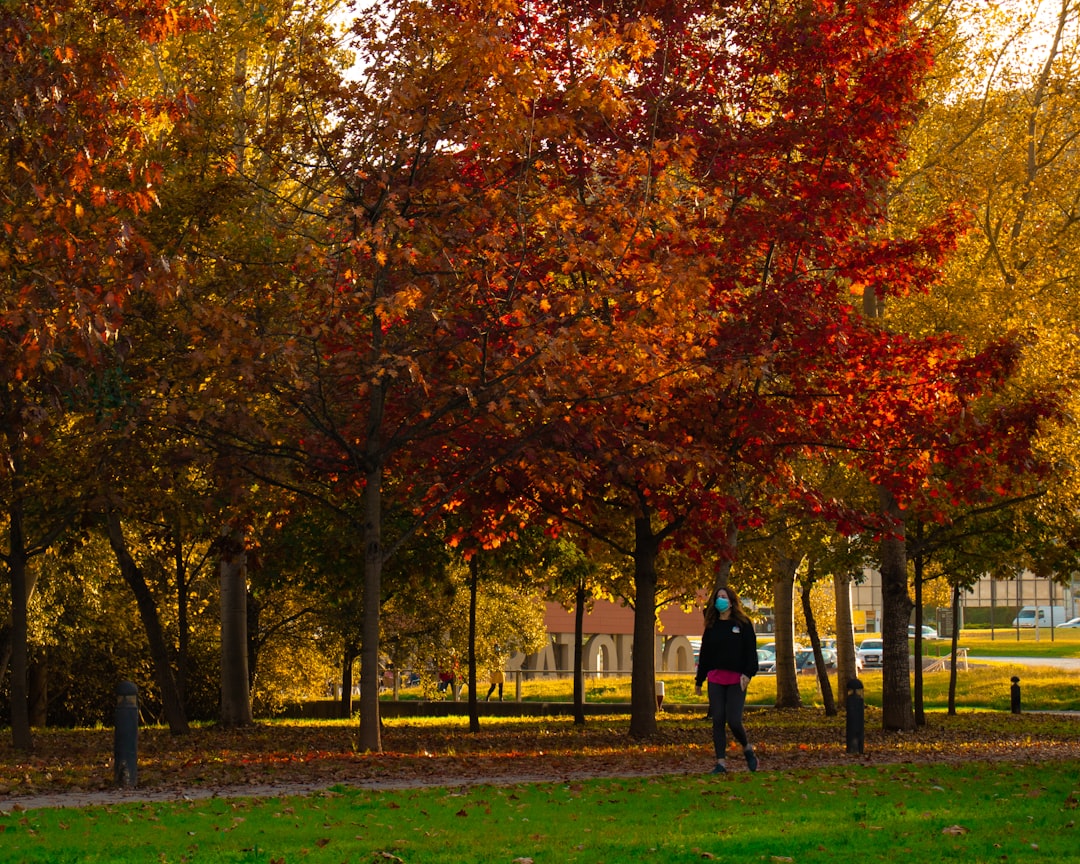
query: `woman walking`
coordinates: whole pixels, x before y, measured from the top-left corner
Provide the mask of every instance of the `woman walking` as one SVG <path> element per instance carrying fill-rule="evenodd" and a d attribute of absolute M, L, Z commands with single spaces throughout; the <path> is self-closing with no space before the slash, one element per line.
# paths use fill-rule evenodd
<path fill-rule="evenodd" d="M 707 681 L 716 763 L 711 773 L 726 773 L 727 728 L 742 747 L 749 771 L 757 771 L 758 761 L 743 725 L 746 688 L 758 669 L 756 633 L 735 592 L 726 586 L 717 590 L 705 612 L 705 627 L 700 646 L 695 693 L 701 696 L 703 683 Z"/>

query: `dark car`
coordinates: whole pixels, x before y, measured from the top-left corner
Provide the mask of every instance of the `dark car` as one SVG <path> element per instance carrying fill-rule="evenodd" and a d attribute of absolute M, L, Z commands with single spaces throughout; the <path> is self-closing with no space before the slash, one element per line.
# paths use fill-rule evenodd
<path fill-rule="evenodd" d="M 797 673 L 812 673 L 816 671 L 816 665 L 814 653 L 811 649 L 804 649 L 795 652 L 795 664 Z"/>

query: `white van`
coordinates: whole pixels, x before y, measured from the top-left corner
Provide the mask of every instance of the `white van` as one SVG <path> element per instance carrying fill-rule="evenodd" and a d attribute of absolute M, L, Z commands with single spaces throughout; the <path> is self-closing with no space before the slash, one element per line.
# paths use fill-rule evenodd
<path fill-rule="evenodd" d="M 1015 627 L 1043 627 L 1058 626 L 1066 622 L 1066 618 L 1064 606 L 1024 606 L 1011 624 Z"/>

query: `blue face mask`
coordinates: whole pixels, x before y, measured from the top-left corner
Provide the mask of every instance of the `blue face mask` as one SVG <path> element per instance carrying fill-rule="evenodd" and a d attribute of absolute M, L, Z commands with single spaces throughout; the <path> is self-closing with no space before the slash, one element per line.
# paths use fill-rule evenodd
<path fill-rule="evenodd" d="M 716 609 L 721 613 L 726 612 L 730 607 L 730 601 L 725 597 L 717 597 L 714 604 Z"/>

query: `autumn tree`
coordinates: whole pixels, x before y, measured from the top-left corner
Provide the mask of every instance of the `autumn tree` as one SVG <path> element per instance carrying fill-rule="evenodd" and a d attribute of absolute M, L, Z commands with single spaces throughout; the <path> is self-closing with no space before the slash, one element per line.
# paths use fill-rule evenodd
<path fill-rule="evenodd" d="M 973 439 L 953 445 L 956 452 L 994 454 L 998 466 L 948 463 L 955 473 L 930 484 L 934 500 L 903 497 L 911 526 L 957 523 L 956 537 L 969 517 L 1010 503 L 1033 517 L 1033 524 L 1058 526 L 1030 535 L 1046 540 L 1046 553 L 1076 532 L 1070 528 L 1075 481 L 1071 426 L 1053 405 L 1053 393 L 1075 393 L 1072 343 L 1076 331 L 1069 315 L 1073 277 L 1062 251 L 1075 241 L 1072 98 L 1076 46 L 1068 41 L 1069 22 L 1076 15 L 1072 3 L 1064 2 L 1038 12 L 1035 4 L 1002 4 L 991 17 L 967 5 L 920 4 L 920 17 L 935 24 L 933 43 L 939 73 L 928 83 L 929 109 L 911 134 L 912 155 L 888 198 L 892 224 L 900 231 L 925 222 L 944 207 L 958 202 L 969 227 L 930 295 L 897 293 L 873 310 L 891 326 L 929 339 L 949 332 L 963 337 L 970 351 L 988 351 L 980 373 L 988 384 L 994 377 L 993 396 L 962 400 Z M 900 622 L 912 605 L 900 559 L 887 580 L 897 610 L 887 638 L 901 662 Z M 910 728 L 902 707 L 909 694 L 889 689 L 887 713 L 898 728 Z M 1028 557 L 1016 549 L 1007 555 L 1018 563 Z M 1011 348 L 1003 345 L 1002 334 L 1014 334 Z M 892 542 L 893 551 L 900 553 L 904 543 Z M 893 683 L 903 689 L 907 673 Z M 996 442 L 987 430 L 998 429 Z M 897 527 L 902 514 L 894 508 Z"/>
<path fill-rule="evenodd" d="M 189 22 L 164 2 L 53 3 L 48 8 L 7 3 L 0 8 L 4 46 L 0 50 L 0 87 L 4 94 L 5 180 L 0 207 L 0 266 L 4 271 L 2 369 L 5 424 L 5 503 L 9 545 L 6 557 L 12 601 L 12 733 L 17 749 L 32 746 L 25 712 L 27 559 L 45 536 L 26 523 L 28 496 L 33 487 L 25 457 L 55 434 L 64 403 L 58 395 L 73 392 L 86 369 L 96 363 L 102 347 L 116 341 L 121 312 L 131 294 L 149 290 L 165 275 L 143 233 L 145 213 L 155 205 L 154 188 L 160 169 L 152 160 L 152 132 L 155 124 L 170 123 L 179 115 L 177 105 L 138 98 L 125 87 L 130 66 L 146 44 L 161 43 Z"/>

